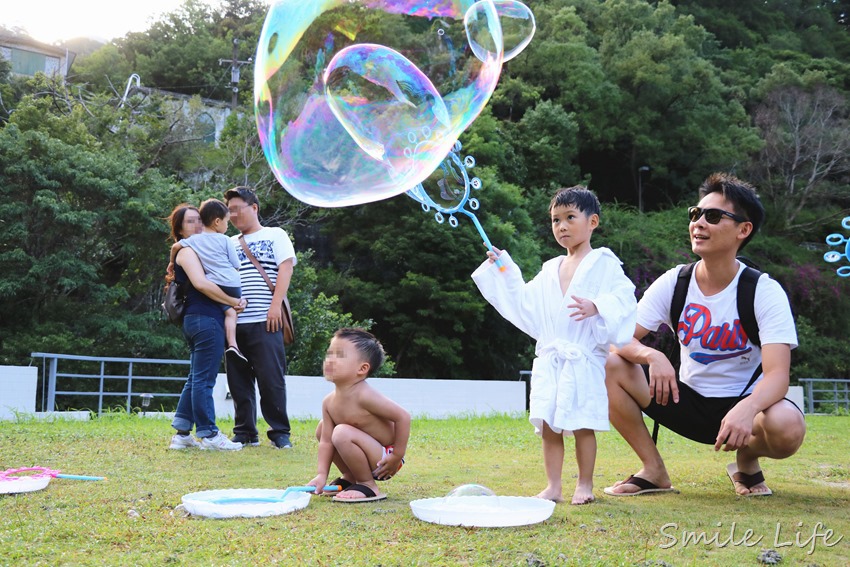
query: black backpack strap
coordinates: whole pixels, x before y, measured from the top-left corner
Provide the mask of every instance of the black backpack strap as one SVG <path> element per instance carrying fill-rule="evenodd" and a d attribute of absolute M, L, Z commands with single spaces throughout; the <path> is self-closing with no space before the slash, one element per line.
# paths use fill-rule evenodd
<path fill-rule="evenodd" d="M 748 265 L 741 274 L 738 282 L 737 303 L 737 308 L 740 322 L 750 342 L 757 346 L 761 346 L 758 323 L 755 316 L 754 308 L 755 294 L 757 283 L 762 274 L 761 272 Z M 739 395 L 739 399 L 750 388 L 762 373 L 763 369 L 761 362 Z"/>
<path fill-rule="evenodd" d="M 695 263 L 691 263 L 681 267 L 676 282 L 673 295 L 671 300 L 670 315 L 671 325 L 674 335 L 677 335 L 677 331 L 678 321 L 684 308 L 689 284 Z"/>
<path fill-rule="evenodd" d="M 735 403 L 741 399 L 749 388 L 750 388 L 762 373 L 763 371 L 763 367 L 761 363 L 760 363 L 755 370 L 746 386 L 742 390 L 739 395 Z"/>
<path fill-rule="evenodd" d="M 737 303 L 737 308 L 741 324 L 751 343 L 760 347 L 759 327 L 755 317 L 754 306 L 756 286 L 759 278 L 763 273 L 751 267 L 745 267 L 738 280 Z"/>

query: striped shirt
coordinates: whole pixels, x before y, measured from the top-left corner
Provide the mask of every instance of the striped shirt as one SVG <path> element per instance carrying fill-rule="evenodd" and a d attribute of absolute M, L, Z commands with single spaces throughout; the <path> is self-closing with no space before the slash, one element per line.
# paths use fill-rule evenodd
<path fill-rule="evenodd" d="M 248 302 L 247 309 L 238 315 L 238 324 L 249 323 L 265 322 L 272 298 L 272 293 L 265 280 L 249 259 L 242 248 L 237 235 L 231 238 L 235 246 L 240 265 L 239 269 L 241 281 L 242 295 Z M 257 231 L 244 236 L 247 246 L 266 272 L 274 285 L 277 281 L 278 268 L 281 263 L 291 258 L 294 267 L 297 261 L 292 243 L 285 231 L 277 227 L 264 227 Z"/>

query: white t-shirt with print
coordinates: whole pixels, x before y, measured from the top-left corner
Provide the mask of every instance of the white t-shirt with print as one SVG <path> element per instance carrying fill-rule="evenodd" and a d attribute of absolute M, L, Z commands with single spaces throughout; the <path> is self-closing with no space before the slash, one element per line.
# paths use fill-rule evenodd
<path fill-rule="evenodd" d="M 264 279 L 246 255 L 237 236 L 231 237 L 240 265 L 239 269 L 241 281 L 242 295 L 248 302 L 246 309 L 238 315 L 237 324 L 265 322 L 272 298 L 272 293 Z M 244 236 L 247 246 L 276 286 L 279 264 L 291 258 L 294 266 L 297 261 L 293 245 L 287 234 L 283 229 L 276 227 L 264 227 L 259 230 Z"/>
<path fill-rule="evenodd" d="M 679 340 L 681 352 L 680 380 L 702 395 L 708 397 L 737 397 L 761 362 L 761 349 L 749 341 L 739 319 L 737 308 L 737 292 L 738 280 L 745 267 L 740 263 L 738 273 L 731 283 L 719 293 L 709 296 L 703 294 L 696 282 L 694 269 L 689 285 L 684 308 L 678 322 L 677 336 Z M 780 285 L 766 274 L 762 274 L 757 283 L 754 304 L 755 315 L 762 344 L 788 344 L 793 350 L 797 345 L 797 334 L 788 299 Z M 680 265 L 666 272 L 649 287 L 638 304 L 637 323 L 647 330 L 657 331 L 661 324 L 670 324 L 670 308 Z"/>

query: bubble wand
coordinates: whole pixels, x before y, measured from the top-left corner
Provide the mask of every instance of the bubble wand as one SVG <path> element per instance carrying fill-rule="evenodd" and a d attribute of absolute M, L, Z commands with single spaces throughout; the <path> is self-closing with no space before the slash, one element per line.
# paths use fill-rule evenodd
<path fill-rule="evenodd" d="M 432 177 L 437 176 L 436 184 L 440 191 L 439 200 L 448 204 L 448 206 L 441 205 L 433 198 L 426 191 L 422 183 L 410 190 L 406 194 L 421 204 L 423 211 L 429 212 L 432 208 L 436 210 L 435 220 L 442 225 L 448 214 L 448 224 L 455 229 L 459 224 L 455 214 L 460 213 L 470 218 L 488 250 L 496 254 L 495 262 L 500 271 L 505 271 L 506 267 L 499 258 L 486 233 L 474 213 L 464 207 L 468 204 L 471 210 L 478 210 L 480 203 L 475 197 L 470 198 L 470 189 L 481 190 L 482 184 L 478 177 L 469 178 L 468 169 L 475 167 L 475 159 L 470 154 L 461 160 L 459 153 L 462 148 L 460 141 L 456 141 L 452 149 L 441 164 Z"/>
<path fill-rule="evenodd" d="M 844 236 L 835 232 L 826 237 L 826 243 L 831 246 L 838 246 L 845 245 L 843 254 L 837 250 L 830 250 L 824 254 L 824 261 L 831 263 L 835 263 L 839 261 L 843 258 L 850 261 L 850 238 Z M 850 277 L 850 266 L 842 266 L 835 271 L 839 277 Z M 843 228 L 850 230 L 850 216 L 843 219 L 841 224 Z"/>
<path fill-rule="evenodd" d="M 106 477 L 63 474 L 56 470 L 49 469 L 45 467 L 24 467 L 26 468 L 9 469 L 0 473 L 0 481 L 14 481 L 19 479 L 49 477 L 72 480 L 95 481 L 106 480 Z M 18 473 L 28 472 L 32 472 L 37 473 L 29 475 L 21 475 Z"/>
<path fill-rule="evenodd" d="M 61 478 L 73 480 L 105 480 L 105 477 L 99 477 L 61 474 L 58 470 L 54 470 L 43 467 L 24 467 L 26 468 L 9 469 L 0 473 L 0 494 L 13 494 L 31 492 L 41 490 L 47 487 L 52 478 Z M 35 474 L 20 474 L 29 472 Z"/>

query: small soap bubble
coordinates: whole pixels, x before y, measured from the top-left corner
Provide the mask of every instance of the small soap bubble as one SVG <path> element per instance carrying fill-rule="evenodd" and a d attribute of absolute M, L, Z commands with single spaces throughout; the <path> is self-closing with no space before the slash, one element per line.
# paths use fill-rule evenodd
<path fill-rule="evenodd" d="M 466 496 L 496 496 L 495 492 L 487 487 L 479 484 L 465 484 L 452 489 L 446 496 L 446 498 Z"/>
<path fill-rule="evenodd" d="M 536 22 L 530 9 L 524 4 L 516 0 L 493 0 L 492 4 L 485 2 L 477 2 L 467 12 L 464 19 L 469 45 L 476 57 L 483 61 L 492 56 L 498 51 L 506 62 L 515 57 L 524 50 L 531 40 L 536 30 Z M 489 22 L 494 18 L 500 20 L 500 26 L 496 34 L 492 33 Z"/>

